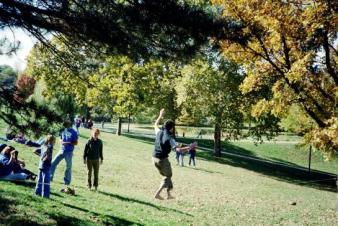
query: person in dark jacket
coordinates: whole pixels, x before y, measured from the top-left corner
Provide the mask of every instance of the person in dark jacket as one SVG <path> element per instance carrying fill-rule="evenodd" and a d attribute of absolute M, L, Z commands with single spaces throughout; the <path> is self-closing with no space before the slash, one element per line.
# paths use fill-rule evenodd
<path fill-rule="evenodd" d="M 167 199 L 172 199 L 170 192 L 173 188 L 173 184 L 171 179 L 172 173 L 171 165 L 168 159 L 169 154 L 172 148 L 176 151 L 184 153 L 184 152 L 188 152 L 191 148 L 195 148 L 196 143 L 186 147 L 178 147 L 178 146 L 173 136 L 174 129 L 175 123 L 171 120 L 167 120 L 162 128 L 159 128 L 159 123 L 161 119 L 164 115 L 164 109 L 161 109 L 158 117 L 154 125 L 156 137 L 155 143 L 155 147 L 152 156 L 153 162 L 155 166 L 163 177 L 163 179 L 159 187 L 154 196 L 157 199 L 163 199 L 160 195 L 161 191 L 165 188 L 167 189 Z"/>
<path fill-rule="evenodd" d="M 83 163 L 87 165 L 88 175 L 88 188 L 91 189 L 93 184 L 96 191 L 98 186 L 99 167 L 103 162 L 103 146 L 102 142 L 98 137 L 100 133 L 99 129 L 96 128 L 92 130 L 92 134 L 90 139 L 88 141 L 85 146 L 83 158 L 85 162 Z M 94 172 L 94 182 L 92 185 L 92 172 Z"/>

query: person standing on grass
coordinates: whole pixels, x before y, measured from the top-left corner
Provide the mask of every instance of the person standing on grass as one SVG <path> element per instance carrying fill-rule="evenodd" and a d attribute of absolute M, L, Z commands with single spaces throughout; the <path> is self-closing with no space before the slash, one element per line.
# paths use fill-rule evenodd
<path fill-rule="evenodd" d="M 189 167 L 191 164 L 192 163 L 195 168 L 195 160 L 196 152 L 196 148 L 191 148 L 189 151 Z M 197 147 L 197 142 L 194 142 L 196 145 Z"/>
<path fill-rule="evenodd" d="M 102 142 L 98 137 L 100 133 L 99 129 L 96 128 L 92 130 L 92 134 L 90 139 L 88 141 L 85 146 L 83 158 L 85 162 L 83 163 L 87 165 L 88 179 L 88 188 L 91 189 L 93 184 L 95 190 L 97 190 L 98 184 L 99 171 L 99 167 L 103 162 L 103 146 Z M 94 172 L 94 182 L 92 185 L 92 172 Z"/>
<path fill-rule="evenodd" d="M 167 191 L 167 199 L 172 199 L 170 192 L 173 188 L 172 177 L 172 170 L 171 165 L 168 159 L 169 154 L 172 148 L 176 151 L 182 152 L 186 152 L 195 147 L 193 143 L 191 146 L 183 147 L 178 147 L 176 142 L 173 137 L 173 133 L 175 125 L 172 120 L 168 120 L 165 122 L 163 127 L 159 128 L 159 124 L 165 113 L 163 108 L 161 109 L 158 117 L 154 125 L 156 137 L 154 150 L 152 156 L 153 163 L 163 177 L 162 181 L 154 196 L 154 198 L 158 199 L 163 200 L 160 194 L 165 187 Z"/>
<path fill-rule="evenodd" d="M 82 121 L 80 116 L 76 116 L 75 120 L 74 124 L 75 123 L 76 130 L 79 136 L 80 132 L 79 134 L 79 129 L 81 125 L 81 123 Z"/>
<path fill-rule="evenodd" d="M 41 156 L 39 166 L 39 172 L 38 179 L 35 190 L 35 194 L 39 196 L 43 196 L 45 198 L 49 198 L 50 194 L 50 173 L 51 163 L 52 159 L 53 147 L 55 143 L 55 137 L 52 135 L 48 135 L 45 139 L 44 145 L 41 151 Z"/>
<path fill-rule="evenodd" d="M 63 124 L 64 128 L 60 133 L 61 150 L 58 153 L 53 160 L 51 166 L 51 181 L 53 181 L 53 177 L 57 166 L 63 158 L 64 160 L 65 158 L 66 165 L 66 169 L 64 175 L 64 183 L 66 187 L 71 184 L 72 168 L 72 160 L 74 148 L 74 146 L 78 144 L 78 137 L 77 133 L 72 127 L 72 123 L 70 120 L 66 120 Z M 64 187 L 61 191 L 62 192 L 66 191 Z"/>

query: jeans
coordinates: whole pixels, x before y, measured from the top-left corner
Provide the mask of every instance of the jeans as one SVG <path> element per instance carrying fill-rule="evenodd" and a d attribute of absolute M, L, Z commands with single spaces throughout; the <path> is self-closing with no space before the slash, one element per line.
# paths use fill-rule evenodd
<path fill-rule="evenodd" d="M 4 177 L 1 177 L 0 179 L 3 180 L 11 180 L 9 181 L 13 180 L 15 181 L 18 180 L 26 180 L 28 176 L 27 174 L 20 172 L 22 173 L 12 173 Z"/>
<path fill-rule="evenodd" d="M 69 185 L 71 182 L 72 167 L 72 163 L 73 151 L 69 152 L 65 152 L 62 150 L 60 150 L 58 154 L 55 157 L 52 162 L 51 169 L 51 181 L 53 181 L 53 178 L 55 170 L 57 166 L 63 158 L 64 160 L 65 158 L 66 165 L 66 169 L 64 175 L 64 183 L 65 185 Z"/>
<path fill-rule="evenodd" d="M 195 165 L 195 157 L 193 156 L 194 157 L 190 156 L 189 160 L 189 164 L 190 166 L 192 161 L 193 165 L 194 167 Z"/>
<path fill-rule="evenodd" d="M 36 185 L 35 192 L 36 195 L 42 196 L 46 198 L 49 198 L 50 194 L 50 169 L 40 169 L 40 170 L 37 183 Z"/>

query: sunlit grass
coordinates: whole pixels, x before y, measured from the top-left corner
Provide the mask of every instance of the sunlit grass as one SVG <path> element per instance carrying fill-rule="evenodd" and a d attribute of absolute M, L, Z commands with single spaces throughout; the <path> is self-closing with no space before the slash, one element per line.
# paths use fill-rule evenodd
<path fill-rule="evenodd" d="M 288 225 L 333 225 L 337 224 L 336 211 L 336 193 L 310 184 L 301 184 L 297 181 L 250 168 L 242 168 L 240 162 L 224 158 L 224 164 L 208 159 L 197 157 L 197 168 L 176 166 L 173 152 L 170 157 L 173 169 L 174 192 L 176 199 L 160 201 L 153 199 L 153 195 L 160 182 L 161 178 L 151 161 L 151 156 L 153 145 L 151 141 L 130 138 L 103 132 L 101 137 L 104 142 L 104 162 L 100 170 L 99 192 L 88 191 L 86 187 L 86 170 L 82 160 L 83 148 L 86 140 L 89 136 L 89 130 L 81 130 L 80 144 L 76 147 L 73 164 L 73 185 L 76 191 L 77 196 L 70 196 L 59 192 L 62 186 L 64 167 L 64 162 L 57 168 L 54 182 L 52 184 L 52 193 L 50 201 L 33 195 L 34 186 L 21 185 L 0 181 L 0 224 L 9 225 L 180 225 L 271 225 L 275 224 Z M 18 144 L 12 144 L 20 150 L 20 156 L 27 161 L 27 168 L 37 172 L 38 157 L 31 153 L 34 150 Z M 58 145 L 54 149 L 54 155 L 58 150 Z"/>

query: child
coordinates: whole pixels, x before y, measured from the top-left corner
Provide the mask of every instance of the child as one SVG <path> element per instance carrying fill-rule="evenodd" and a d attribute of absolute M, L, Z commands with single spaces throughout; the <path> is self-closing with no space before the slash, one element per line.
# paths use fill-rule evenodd
<path fill-rule="evenodd" d="M 45 140 L 44 145 L 41 152 L 41 156 L 39 166 L 39 171 L 38 180 L 36 185 L 35 194 L 39 196 L 43 196 L 45 198 L 49 198 L 50 194 L 50 174 L 51 164 L 52 158 L 53 146 L 55 143 L 55 137 L 52 135 L 48 135 Z"/>
<path fill-rule="evenodd" d="M 194 142 L 194 146 L 193 144 L 192 147 L 189 151 L 189 167 L 191 164 L 191 162 L 193 162 L 193 166 L 195 166 L 195 158 L 196 152 L 197 142 Z"/>
<path fill-rule="evenodd" d="M 92 185 L 92 181 L 91 179 L 92 175 L 92 171 L 94 171 L 94 182 L 93 184 L 96 191 L 98 186 L 98 181 L 99 167 L 101 163 L 102 165 L 103 159 L 103 153 L 102 155 L 103 146 L 102 142 L 98 137 L 100 133 L 99 129 L 96 128 L 92 130 L 92 134 L 90 138 L 85 146 L 83 158 L 84 160 L 84 164 L 88 165 L 87 166 L 88 184 L 88 188 L 91 189 Z"/>
<path fill-rule="evenodd" d="M 184 154 L 185 156 L 186 152 L 184 152 L 176 150 L 176 155 L 177 165 L 179 165 L 183 167 L 184 165 Z M 179 143 L 178 142 L 177 147 L 180 148 L 184 147 L 182 143 Z"/>

